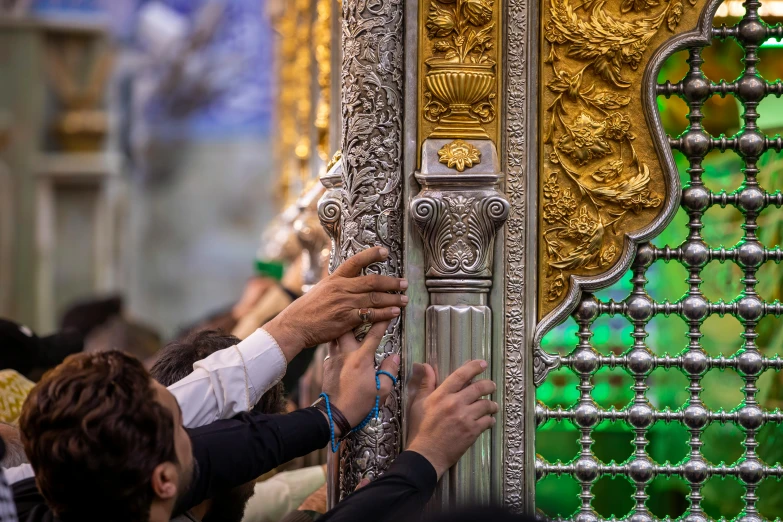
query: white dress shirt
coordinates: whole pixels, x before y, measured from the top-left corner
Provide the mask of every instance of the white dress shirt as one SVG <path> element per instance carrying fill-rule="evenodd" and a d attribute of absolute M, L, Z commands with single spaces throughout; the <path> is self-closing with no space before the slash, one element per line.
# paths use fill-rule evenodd
<path fill-rule="evenodd" d="M 239 413 L 248 411 L 259 401 L 263 394 L 282 379 L 287 367 L 286 359 L 274 338 L 263 329 L 259 329 L 235 346 L 221 350 L 194 364 L 194 372 L 167 388 L 176 399 L 182 411 L 183 425 L 187 428 L 194 428 L 212 423 L 217 420 L 231 418 Z M 28 463 L 16 467 L 3 470 L 10 485 L 35 475 L 32 468 Z"/>
<path fill-rule="evenodd" d="M 174 395 L 182 410 L 184 427 L 193 428 L 209 424 L 217 420 L 231 418 L 239 413 L 248 411 L 259 401 L 263 394 L 280 381 L 285 373 L 287 365 L 285 357 L 274 338 L 263 329 L 257 329 L 254 333 L 233 347 L 218 351 L 206 358 L 194 364 L 194 372 L 167 388 Z"/>

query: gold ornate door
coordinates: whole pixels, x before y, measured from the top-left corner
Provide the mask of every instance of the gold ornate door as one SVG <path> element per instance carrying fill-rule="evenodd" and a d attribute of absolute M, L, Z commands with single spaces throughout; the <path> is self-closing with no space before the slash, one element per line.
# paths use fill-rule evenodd
<path fill-rule="evenodd" d="M 335 211 L 324 217 L 336 239 L 335 263 L 352 252 L 378 243 L 390 247 L 390 262 L 373 270 L 407 275 L 411 303 L 378 355 L 402 351 L 405 373 L 413 362 L 427 361 L 446 373 L 468 358 L 485 357 L 498 387 L 499 421 L 445 478 L 435 501 L 441 504 L 499 501 L 518 509 L 587 521 L 612 517 L 651 520 L 669 515 L 697 520 L 729 515 L 714 507 L 725 491 L 713 486 L 720 479 L 737 482 L 735 516 L 748 520 L 783 516 L 764 496 L 775 496 L 783 471 L 772 450 L 783 416 L 771 400 L 783 364 L 775 334 L 783 306 L 777 301 L 778 219 L 783 202 L 776 163 L 783 141 L 762 124 L 767 102 L 783 94 L 783 85 L 760 67 L 760 55 L 776 57 L 771 41 L 783 37 L 783 26 L 770 24 L 775 12 L 758 1 L 678 0 L 342 0 L 342 159 L 326 178 Z M 404 445 L 405 374 L 402 385 L 386 405 L 383 418 L 347 445 L 333 490 L 349 493 L 361 477 L 380 474 Z M 730 110 L 737 111 L 736 127 L 716 136 L 704 116 Z M 713 78 L 707 56 L 733 66 L 730 79 Z M 736 449 L 723 452 L 717 432 L 733 430 Z M 660 510 L 660 490 L 681 499 L 671 512 Z M 724 9 L 728 25 L 716 26 L 717 10 Z M 726 399 L 713 400 L 712 392 L 732 388 Z M 728 41 L 735 51 L 710 51 Z M 714 166 L 718 154 L 733 160 Z M 562 486 L 556 502 L 546 495 Z M 724 319 L 734 326 L 715 328 Z"/>

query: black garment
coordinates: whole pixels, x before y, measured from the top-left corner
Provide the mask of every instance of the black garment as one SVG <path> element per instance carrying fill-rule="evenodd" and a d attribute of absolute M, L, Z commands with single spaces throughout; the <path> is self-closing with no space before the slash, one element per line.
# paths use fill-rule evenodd
<path fill-rule="evenodd" d="M 314 518 L 318 522 L 396 522 L 400 521 L 443 522 L 534 522 L 534 518 L 513 514 L 502 508 L 489 506 L 463 507 L 457 510 L 434 514 L 425 512 L 425 507 L 432 495 L 437 483 L 437 475 L 429 461 L 420 454 L 410 451 L 403 451 L 384 475 L 350 495 L 322 517 Z M 284 518 L 285 522 L 304 521 L 304 516 L 300 518 Z"/>
<path fill-rule="evenodd" d="M 11 321 L 0 319 L 0 369 L 12 369 L 24 375 L 29 375 L 32 370 L 39 367 L 47 369 L 59 364 L 69 355 L 83 351 L 84 338 L 76 330 L 66 330 L 44 337 L 39 337 L 27 327 Z"/>
<path fill-rule="evenodd" d="M 232 419 L 217 421 L 209 425 L 188 431 L 191 438 L 196 471 L 190 490 L 180 499 L 178 512 L 171 515 L 176 516 L 218 493 L 224 492 L 253 480 L 283 463 L 325 446 L 329 439 L 329 425 L 322 413 L 314 408 L 307 408 L 283 415 L 267 415 L 253 412 L 243 413 Z M 34 477 L 13 484 L 14 499 L 21 522 L 57 522 L 36 486 Z M 111 514 L 107 514 L 100 522 L 111 521 Z"/>
<path fill-rule="evenodd" d="M 362 522 L 370 520 L 377 522 L 389 520 L 410 520 L 420 516 L 433 493 L 437 483 L 437 475 L 433 467 L 425 457 L 413 451 L 404 451 L 394 461 L 385 474 L 350 495 L 322 517 L 318 518 L 318 522 Z"/>

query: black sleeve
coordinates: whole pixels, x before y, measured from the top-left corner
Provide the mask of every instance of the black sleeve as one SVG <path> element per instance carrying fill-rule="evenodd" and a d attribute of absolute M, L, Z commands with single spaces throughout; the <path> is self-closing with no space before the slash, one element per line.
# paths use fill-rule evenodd
<path fill-rule="evenodd" d="M 306 408 L 288 414 L 270 415 L 252 412 L 243 413 L 229 420 L 221 420 L 199 428 L 188 430 L 191 440 L 195 467 L 193 481 L 190 488 L 178 502 L 176 515 L 217 494 L 254 480 L 265 473 L 290 460 L 324 447 L 329 440 L 329 425 L 323 414 L 315 408 Z"/>
<path fill-rule="evenodd" d="M 377 522 L 389 520 L 410 520 L 420 515 L 433 493 L 437 483 L 437 475 L 433 467 L 425 457 L 413 451 L 404 451 L 397 458 L 384 475 L 353 493 L 317 521 L 320 522 L 363 522 L 370 520 Z"/>

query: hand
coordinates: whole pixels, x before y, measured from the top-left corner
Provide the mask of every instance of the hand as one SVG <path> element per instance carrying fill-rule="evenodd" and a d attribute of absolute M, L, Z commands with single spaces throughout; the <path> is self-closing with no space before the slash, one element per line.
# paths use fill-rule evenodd
<path fill-rule="evenodd" d="M 376 247 L 359 253 L 347 260 L 330 276 L 322 280 L 306 294 L 295 301 L 263 327 L 275 339 L 289 361 L 303 349 L 334 340 L 361 324 L 359 310 L 368 307 L 371 322 L 388 321 L 400 315 L 401 309 L 409 301 L 406 295 L 387 293 L 403 291 L 408 287 L 407 280 L 389 276 L 373 275 L 360 276 L 362 270 L 371 264 L 385 260 L 388 255 L 388 250 Z"/>
<path fill-rule="evenodd" d="M 375 370 L 375 354 L 390 322 L 381 322 L 372 326 L 361 344 L 357 341 L 352 332 L 345 333 L 337 342 L 329 343 L 329 357 L 324 363 L 323 390 L 329 396 L 330 400 L 344 415 L 353 428 L 361 423 L 374 406 L 376 395 L 380 396 L 379 408 L 392 389 L 392 380 L 386 375 L 379 376 L 381 387 L 379 392 L 376 388 Z M 380 370 L 384 370 L 397 377 L 399 370 L 400 356 L 395 354 L 385 359 L 380 366 Z M 335 436 L 345 435 L 336 431 Z"/>
<path fill-rule="evenodd" d="M 408 449 L 422 455 L 433 465 L 439 478 L 463 455 L 484 431 L 495 425 L 496 420 L 492 415 L 498 411 L 497 403 L 480 397 L 493 393 L 497 386 L 490 380 L 470 381 L 488 368 L 485 361 L 475 360 L 464 364 L 436 387 L 435 372 L 429 364 L 414 364 L 412 377 L 407 386 L 410 399 L 408 413 Z"/>

